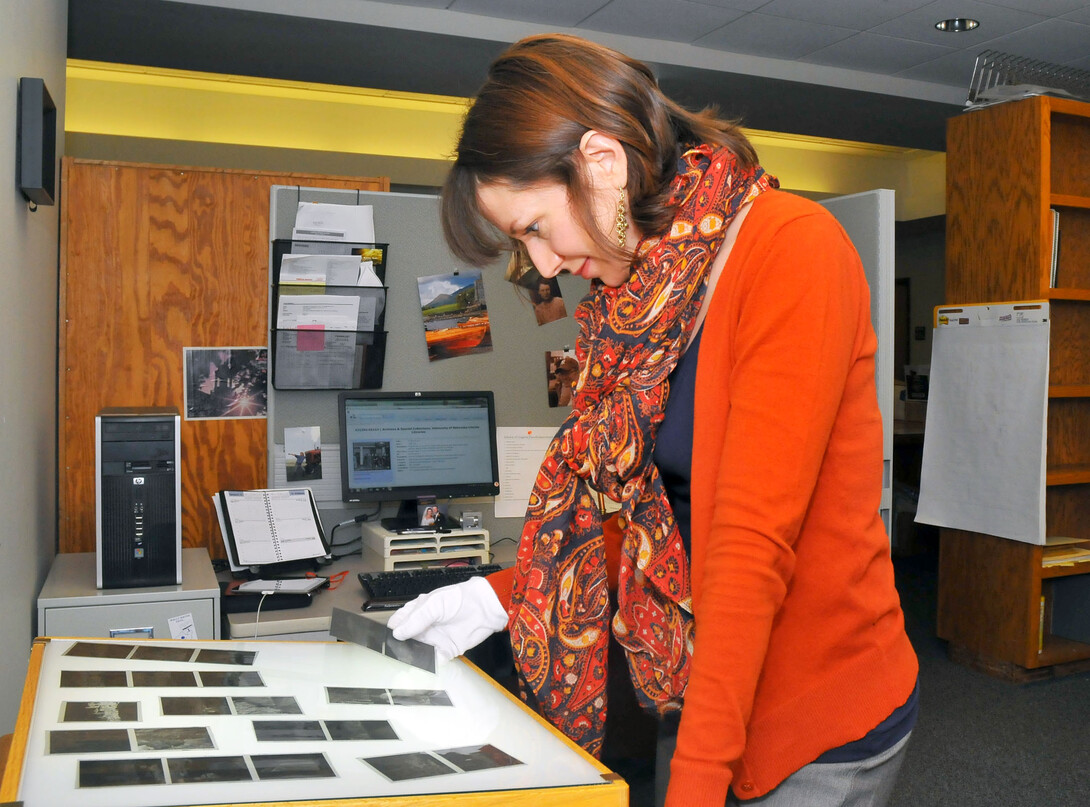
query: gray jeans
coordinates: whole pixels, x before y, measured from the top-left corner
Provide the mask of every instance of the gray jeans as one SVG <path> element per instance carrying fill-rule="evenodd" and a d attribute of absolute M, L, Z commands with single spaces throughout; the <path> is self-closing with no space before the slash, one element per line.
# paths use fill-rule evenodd
<path fill-rule="evenodd" d="M 910 732 L 892 747 L 877 755 L 863 760 L 838 763 L 812 763 L 801 768 L 764 796 L 744 801 L 736 799 L 733 794 L 728 795 L 725 807 L 885 807 L 892 792 L 911 737 Z M 669 775 L 669 765 L 676 743 L 676 730 L 672 732 L 661 732 L 656 750 L 655 799 L 657 807 L 664 805 Z"/>

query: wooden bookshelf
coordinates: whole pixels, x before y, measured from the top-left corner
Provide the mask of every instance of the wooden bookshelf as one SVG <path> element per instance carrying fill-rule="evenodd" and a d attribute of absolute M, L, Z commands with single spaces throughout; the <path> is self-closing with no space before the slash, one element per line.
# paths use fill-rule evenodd
<path fill-rule="evenodd" d="M 946 262 L 946 302 L 952 305 L 1047 298 L 1051 310 L 1046 465 L 1046 535 L 1090 539 L 1090 103 L 1036 96 L 967 112 L 949 120 L 947 129 Z M 951 657 L 1009 680 L 1025 680 L 1090 668 L 1090 644 L 1051 634 L 1052 607 L 1057 587 L 1071 577 L 1090 573 L 1090 562 L 1064 566 L 1042 566 L 1044 547 L 972 532 L 945 529 L 940 532 L 938 635 L 949 641 Z M 1060 236 L 1056 282 L 1052 284 L 1052 210 L 1058 210 Z"/>

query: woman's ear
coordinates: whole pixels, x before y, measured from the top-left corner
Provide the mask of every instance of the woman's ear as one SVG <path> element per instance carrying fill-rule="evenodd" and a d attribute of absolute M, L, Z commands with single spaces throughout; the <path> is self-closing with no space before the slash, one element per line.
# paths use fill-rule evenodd
<path fill-rule="evenodd" d="M 586 162 L 588 169 L 598 184 L 619 189 L 627 186 L 627 156 L 619 140 L 596 130 L 587 130 L 580 139 L 579 150 Z"/>

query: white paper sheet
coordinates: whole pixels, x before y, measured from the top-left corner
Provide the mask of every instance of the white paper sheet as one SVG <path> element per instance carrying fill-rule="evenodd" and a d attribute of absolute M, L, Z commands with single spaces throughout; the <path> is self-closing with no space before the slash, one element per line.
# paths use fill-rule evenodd
<path fill-rule="evenodd" d="M 297 209 L 295 224 L 292 235 L 293 240 L 319 240 L 375 243 L 375 234 L 373 220 L 373 207 L 369 205 L 348 205 L 307 202 L 300 202 Z"/>
<path fill-rule="evenodd" d="M 361 323 L 358 327 L 362 307 L 370 305 L 369 317 L 364 309 L 364 321 L 373 329 L 375 301 L 373 297 L 363 301 L 359 296 L 345 295 L 280 295 L 277 319 L 277 329 L 302 329 L 346 331 L 368 329 Z"/>
<path fill-rule="evenodd" d="M 950 528 L 979 532 L 1041 545 L 1045 539 L 1045 447 L 1049 346 L 1048 303 L 1021 303 L 939 308 L 939 321 L 934 334 L 917 521 Z"/>
<path fill-rule="evenodd" d="M 280 285 L 316 285 L 345 286 L 380 285 L 379 283 L 361 282 L 363 275 L 362 263 L 357 255 L 347 255 L 286 254 L 282 258 L 279 279 Z M 366 261 L 370 276 L 377 280 L 372 263 Z"/>
<path fill-rule="evenodd" d="M 495 500 L 495 514 L 496 518 L 509 517 L 524 518 L 532 487 L 548 447 L 556 432 L 556 427 L 497 427 L 497 456 L 500 469 L 500 493 Z"/>

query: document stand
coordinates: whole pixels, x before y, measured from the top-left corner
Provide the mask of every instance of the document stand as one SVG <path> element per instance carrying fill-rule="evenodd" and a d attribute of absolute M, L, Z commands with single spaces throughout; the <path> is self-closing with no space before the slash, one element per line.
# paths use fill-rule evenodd
<path fill-rule="evenodd" d="M 354 256 L 370 263 L 379 282 L 385 284 L 388 245 L 384 243 L 353 243 L 278 239 L 273 242 L 273 291 L 270 315 L 273 388 L 284 390 L 367 389 L 381 388 L 382 384 L 387 335 L 384 329 L 387 287 L 383 285 L 347 285 L 327 282 L 326 276 L 287 277 L 284 272 L 284 259 L 286 255 L 337 256 Z M 340 298 L 355 297 L 359 299 L 357 320 L 352 329 L 337 329 L 321 326 L 293 328 L 280 327 L 279 316 L 282 298 L 290 297 L 299 304 L 306 304 L 312 297 L 317 305 L 323 296 Z"/>

